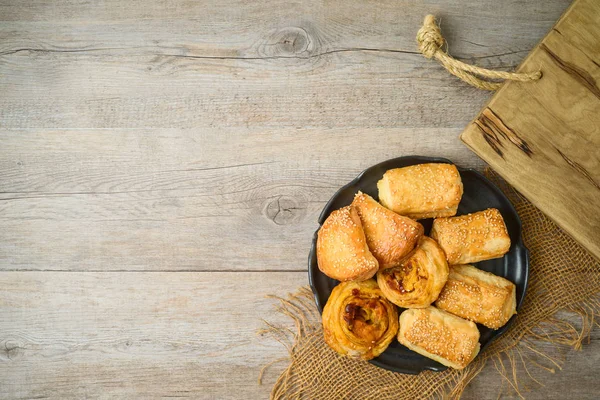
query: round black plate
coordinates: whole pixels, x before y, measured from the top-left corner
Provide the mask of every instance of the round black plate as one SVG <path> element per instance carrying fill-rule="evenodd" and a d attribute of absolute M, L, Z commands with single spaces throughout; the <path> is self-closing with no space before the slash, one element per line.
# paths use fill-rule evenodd
<path fill-rule="evenodd" d="M 503 258 L 484 261 L 475 264 L 478 268 L 506 278 L 516 284 L 517 310 L 521 307 L 526 291 L 529 268 L 529 258 L 527 249 L 523 245 L 521 235 L 521 223 L 518 215 L 510 202 L 500 190 L 479 172 L 471 169 L 458 168 L 464 185 L 464 193 L 458 208 L 457 216 L 483 210 L 487 208 L 497 208 L 503 216 L 512 242 L 510 250 Z M 416 156 L 408 156 L 388 160 L 367 169 L 351 182 L 340 189 L 325 206 L 318 220 L 320 226 L 332 211 L 350 204 L 359 190 L 378 200 L 377 183 L 388 169 L 396 168 L 425 163 L 453 163 L 447 159 Z M 375 365 L 396 372 L 411 374 L 416 374 L 424 370 L 442 371 L 447 368 L 439 363 L 411 351 L 394 340 L 383 354 L 369 362 Z M 322 311 L 332 290 L 339 282 L 326 276 L 317 267 L 316 250 L 317 231 L 314 235 L 309 257 L 309 280 L 318 309 Z M 481 334 L 480 341 L 482 350 L 496 338 L 503 334 L 517 316 L 513 316 L 506 325 L 498 330 L 494 330 L 478 325 Z M 427 235 L 431 227 L 432 219 L 421 220 Z"/>

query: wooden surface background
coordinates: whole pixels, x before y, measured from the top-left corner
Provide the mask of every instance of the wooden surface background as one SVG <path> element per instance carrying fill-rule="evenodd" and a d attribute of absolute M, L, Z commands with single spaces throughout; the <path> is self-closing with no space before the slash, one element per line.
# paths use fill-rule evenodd
<path fill-rule="evenodd" d="M 286 354 L 278 343 L 255 335 L 264 318 L 283 323 L 264 294 L 284 294 L 307 283 L 306 259 L 318 214 L 335 190 L 370 165 L 392 157 L 415 154 L 444 156 L 463 166 L 481 168 L 484 164 L 459 141 L 458 135 L 491 95 L 459 82 L 439 66 L 416 53 L 414 37 L 426 13 L 439 15 L 452 55 L 489 68 L 513 68 L 545 34 L 568 5 L 568 0 L 529 2 L 515 0 L 447 1 L 274 1 L 69 0 L 0 0 L 0 399 L 49 398 L 266 398 L 278 367 L 273 368 L 262 387 L 255 383 L 261 366 Z M 529 398 L 563 399 L 567 388 L 570 398 L 596 399 L 600 384 L 591 371 L 600 361 L 600 342 L 596 334 L 582 352 L 568 352 L 564 371 L 540 376 L 547 386 L 534 389 Z M 468 399 L 496 398 L 501 383 L 492 364 L 475 380 L 464 396 Z"/>

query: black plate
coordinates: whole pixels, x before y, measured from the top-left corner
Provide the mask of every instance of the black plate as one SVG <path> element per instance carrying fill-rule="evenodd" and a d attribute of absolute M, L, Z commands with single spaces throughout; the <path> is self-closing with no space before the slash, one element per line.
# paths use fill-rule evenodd
<path fill-rule="evenodd" d="M 480 173 L 471 169 L 458 168 L 464 185 L 464 193 L 458 208 L 457 216 L 490 208 L 497 208 L 504 218 L 512 244 L 510 250 L 503 258 L 484 261 L 475 264 L 478 268 L 506 278 L 516 284 L 517 309 L 519 309 L 524 299 L 528 281 L 529 263 L 528 251 L 522 243 L 520 218 L 510 202 L 498 188 Z M 340 189 L 325 206 L 318 220 L 320 226 L 332 211 L 350 204 L 359 190 L 378 200 L 377 183 L 388 169 L 396 168 L 425 163 L 453 163 L 447 159 L 416 156 L 408 156 L 388 160 L 367 169 L 351 182 Z M 411 374 L 416 374 L 424 370 L 443 371 L 446 367 L 437 362 L 415 353 L 394 340 L 383 354 L 369 362 L 375 365 L 396 372 Z M 317 231 L 314 235 L 309 257 L 309 280 L 318 309 L 322 311 L 332 290 L 339 282 L 326 276 L 317 267 L 316 250 Z M 480 341 L 482 350 L 496 338 L 503 334 L 517 316 L 513 316 L 506 325 L 498 330 L 493 330 L 477 324 L 481 334 Z M 419 220 L 424 226 L 427 235 L 432 225 L 432 219 Z"/>

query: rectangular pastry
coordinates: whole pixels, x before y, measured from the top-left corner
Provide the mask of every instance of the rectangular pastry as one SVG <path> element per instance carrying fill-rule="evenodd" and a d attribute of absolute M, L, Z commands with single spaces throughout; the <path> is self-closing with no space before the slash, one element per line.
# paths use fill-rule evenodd
<path fill-rule="evenodd" d="M 445 252 L 449 264 L 466 264 L 501 257 L 508 252 L 511 242 L 502 216 L 497 209 L 491 208 L 486 210 L 461 216 L 446 218 L 438 218 L 434 220 L 430 236 L 435 239 Z"/>
<path fill-rule="evenodd" d="M 498 329 L 507 323 L 511 316 L 516 314 L 516 288 L 514 284 L 506 279 L 485 271 L 480 270 L 470 265 L 455 265 L 450 268 L 449 278 L 435 304 L 439 308 L 458 316 L 481 324 L 493 329 Z"/>
<path fill-rule="evenodd" d="M 429 163 L 388 170 L 384 173 L 383 178 L 377 183 L 380 203 L 396 213 L 416 219 L 450 216 L 455 215 L 463 193 L 463 187 L 459 172 L 455 165 L 442 163 Z"/>
<path fill-rule="evenodd" d="M 449 367 L 457 369 L 463 369 L 473 360 L 480 350 L 479 338 L 481 334 L 474 323 L 433 307 L 433 306 L 421 309 L 408 309 L 402 313 L 399 319 L 400 325 L 398 336 L 398 341 L 409 349 Z"/>

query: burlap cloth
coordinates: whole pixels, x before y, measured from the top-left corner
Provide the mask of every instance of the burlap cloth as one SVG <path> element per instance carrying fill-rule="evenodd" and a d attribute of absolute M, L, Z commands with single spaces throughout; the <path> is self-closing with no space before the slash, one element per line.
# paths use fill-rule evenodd
<path fill-rule="evenodd" d="M 503 380 L 512 391 L 524 397 L 523 381 L 528 379 L 537 382 L 529 372 L 532 367 L 540 367 L 552 372 L 560 369 L 560 362 L 546 355 L 540 344 L 549 343 L 553 346 L 580 349 L 583 342 L 587 339 L 600 311 L 600 262 L 578 244 L 541 212 L 492 172 L 486 171 L 487 175 L 503 190 L 515 207 L 522 221 L 524 242 L 530 253 L 530 278 L 525 300 L 516 319 L 508 331 L 494 342 L 463 371 L 449 369 L 443 372 L 424 371 L 418 375 L 405 375 L 384 370 L 368 363 L 339 356 L 325 344 L 319 315 L 310 289 L 304 286 L 286 299 L 278 298 L 277 310 L 289 316 L 295 327 L 274 325 L 266 321 L 266 327 L 261 333 L 268 333 L 287 347 L 289 357 L 273 361 L 262 370 L 259 379 L 260 384 L 264 373 L 271 365 L 284 362 L 288 365 L 273 385 L 271 399 L 395 399 L 459 398 L 465 388 L 487 363 L 491 361 L 498 371 L 496 379 Z M 581 316 L 581 323 L 575 326 L 563 319 L 566 313 L 557 313 L 561 309 Z"/>

